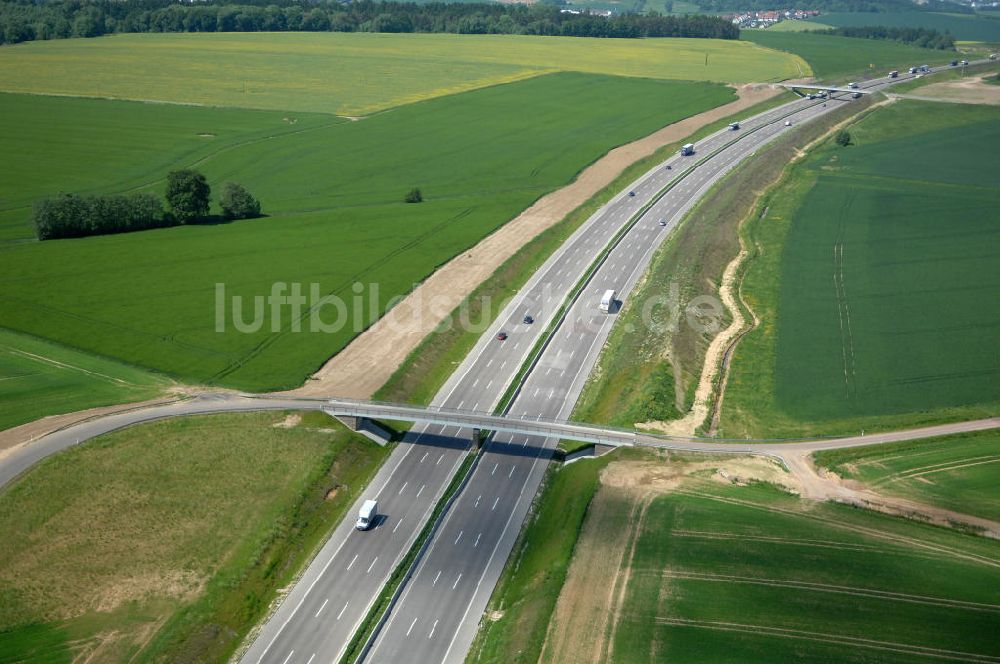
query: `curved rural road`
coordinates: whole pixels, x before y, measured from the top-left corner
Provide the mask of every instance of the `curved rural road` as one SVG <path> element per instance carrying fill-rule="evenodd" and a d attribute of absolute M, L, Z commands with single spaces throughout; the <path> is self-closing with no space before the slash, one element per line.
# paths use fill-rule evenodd
<path fill-rule="evenodd" d="M 738 133 L 722 130 L 700 140 L 694 157 L 675 156 L 646 173 L 629 188 L 636 195 L 616 197 L 590 218 L 536 273 L 482 337 L 431 404 L 452 409 L 491 412 L 584 274 L 591 274 L 579 297 L 572 301 L 508 411 L 511 417 L 567 418 L 616 317 L 597 312 L 596 303 L 605 289 L 615 289 L 623 300 L 634 287 L 657 247 L 704 193 L 733 168 L 786 131 L 786 120 L 795 126 L 850 100 L 838 99 L 822 105 L 803 98 L 746 120 Z M 338 660 L 394 568 L 409 549 L 468 450 L 458 427 L 418 425 L 393 451 L 362 498 L 378 497 L 383 520 L 371 533 L 354 533 L 349 518 L 340 524 L 272 616 L 255 636 L 242 661 L 287 663 Z M 446 516 L 365 661 L 461 661 L 539 484 L 555 440 L 502 433 L 490 439 L 468 483 Z M 322 409 L 323 400 L 209 393 L 185 401 L 127 411 L 78 423 L 8 451 L 0 459 L 0 486 L 47 456 L 104 433 L 143 422 L 177 416 L 239 411 Z M 729 445 L 740 450 L 780 455 L 781 448 L 823 449 L 912 439 L 999 427 L 1000 418 L 885 434 L 789 444 Z M 659 446 L 724 452 L 725 444 L 656 442 Z M 503 343 L 493 340 L 500 328 L 510 333 Z M 536 318 L 533 326 L 520 323 L 528 311 Z M 874 88 L 887 84 L 884 79 L 868 85 Z"/>

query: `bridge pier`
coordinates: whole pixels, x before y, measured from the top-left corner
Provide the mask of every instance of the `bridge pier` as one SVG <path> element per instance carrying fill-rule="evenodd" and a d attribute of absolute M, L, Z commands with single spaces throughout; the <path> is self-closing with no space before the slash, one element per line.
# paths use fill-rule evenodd
<path fill-rule="evenodd" d="M 326 411 L 330 415 L 350 429 L 350 430 L 365 436 L 384 447 L 391 439 L 392 433 L 373 420 L 363 417 L 344 415 L 339 415 Z"/>

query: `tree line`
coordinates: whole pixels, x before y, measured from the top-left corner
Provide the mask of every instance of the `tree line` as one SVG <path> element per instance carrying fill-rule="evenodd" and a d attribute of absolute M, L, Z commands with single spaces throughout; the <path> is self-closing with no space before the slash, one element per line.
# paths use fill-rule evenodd
<path fill-rule="evenodd" d="M 932 11 L 973 14 L 974 10 L 968 6 L 942 0 L 927 0 L 919 5 L 911 0 L 696 0 L 702 11 L 725 13 L 737 13 L 745 11 L 792 10 L 818 10 L 825 13 L 858 12 L 878 13 L 883 12 L 899 12 Z"/>
<path fill-rule="evenodd" d="M 33 220 L 39 240 L 74 238 L 136 231 L 202 222 L 210 219 L 211 189 L 204 175 L 194 170 L 184 169 L 168 174 L 165 198 L 169 210 L 164 210 L 161 200 L 153 194 L 141 193 L 122 195 L 90 195 L 62 194 L 38 201 L 34 207 Z M 223 219 L 230 220 L 260 217 L 260 203 L 241 185 L 229 182 L 224 185 L 219 201 Z"/>
<path fill-rule="evenodd" d="M 111 33 L 189 32 L 325 31 L 352 32 L 499 34 L 641 38 L 646 37 L 683 37 L 739 39 L 739 30 L 722 18 L 701 15 L 665 16 L 654 14 L 628 14 L 609 17 L 564 13 L 553 4 L 520 5 L 493 4 L 378 2 L 366 0 L 344 4 L 330 1 L 317 4 L 292 0 L 274 0 L 263 5 L 251 0 L 238 3 L 211 0 L 194 4 L 180 4 L 166 0 L 62 0 L 40 3 L 29 0 L 0 0 L 0 44 L 73 37 L 94 37 Z"/>
<path fill-rule="evenodd" d="M 942 33 L 935 29 L 879 26 L 865 26 L 863 27 L 842 27 L 823 30 L 809 31 L 818 34 L 833 35 L 858 38 L 895 41 L 920 47 L 941 50 L 955 50 L 955 41 L 953 36 L 947 32 Z"/>

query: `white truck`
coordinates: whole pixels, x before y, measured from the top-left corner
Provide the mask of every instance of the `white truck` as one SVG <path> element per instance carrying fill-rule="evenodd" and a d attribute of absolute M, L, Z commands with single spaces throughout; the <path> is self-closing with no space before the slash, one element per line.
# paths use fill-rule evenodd
<path fill-rule="evenodd" d="M 686 144 L 682 146 L 680 153 L 682 156 L 686 156 L 693 155 L 695 150 L 694 144 Z"/>
<path fill-rule="evenodd" d="M 604 313 L 610 313 L 615 305 L 615 300 L 616 290 L 606 290 L 600 302 L 599 309 Z"/>
<path fill-rule="evenodd" d="M 898 70 L 894 70 L 889 72 L 888 77 L 891 78 L 897 78 L 899 74 Z"/>
<path fill-rule="evenodd" d="M 374 500 L 366 500 L 360 509 L 358 518 L 356 522 L 356 529 L 363 531 L 370 529 L 374 524 L 378 516 L 378 503 Z"/>

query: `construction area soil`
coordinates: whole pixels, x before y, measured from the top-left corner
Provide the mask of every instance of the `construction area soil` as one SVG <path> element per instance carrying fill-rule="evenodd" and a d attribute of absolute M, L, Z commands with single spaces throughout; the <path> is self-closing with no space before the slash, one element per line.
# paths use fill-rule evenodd
<path fill-rule="evenodd" d="M 856 483 L 842 481 L 836 475 L 815 469 L 808 452 L 783 456 L 788 466 L 788 471 L 775 460 L 767 457 L 681 458 L 662 453 L 656 458 L 638 461 L 613 461 L 600 474 L 600 487 L 593 499 L 574 550 L 571 563 L 548 628 L 540 660 L 544 662 L 568 661 L 596 663 L 614 660 L 613 643 L 631 570 L 632 551 L 641 531 L 648 506 L 656 496 L 677 491 L 691 491 L 690 483 L 704 482 L 706 476 L 717 482 L 740 486 L 755 482 L 765 482 L 777 485 L 809 501 L 832 500 L 890 514 L 951 527 L 961 524 L 971 526 L 987 537 L 1000 538 L 1000 523 L 990 521 L 876 493 Z"/>
<path fill-rule="evenodd" d="M 440 268 L 370 328 L 357 337 L 310 378 L 305 385 L 288 393 L 301 396 L 339 396 L 368 399 L 385 383 L 406 358 L 474 289 L 491 275 L 508 259 L 535 237 L 558 222 L 609 184 L 631 164 L 654 153 L 658 149 L 687 137 L 705 125 L 743 110 L 780 93 L 778 88 L 748 85 L 737 88 L 738 100 L 665 127 L 642 139 L 616 148 L 587 168 L 570 184 L 543 197 L 513 220 Z"/>
<path fill-rule="evenodd" d="M 1000 105 L 1000 85 L 986 83 L 984 79 L 988 77 L 993 78 L 997 73 L 991 73 L 984 76 L 978 76 L 962 79 L 930 84 L 920 88 L 914 93 L 922 97 L 966 103 Z"/>

